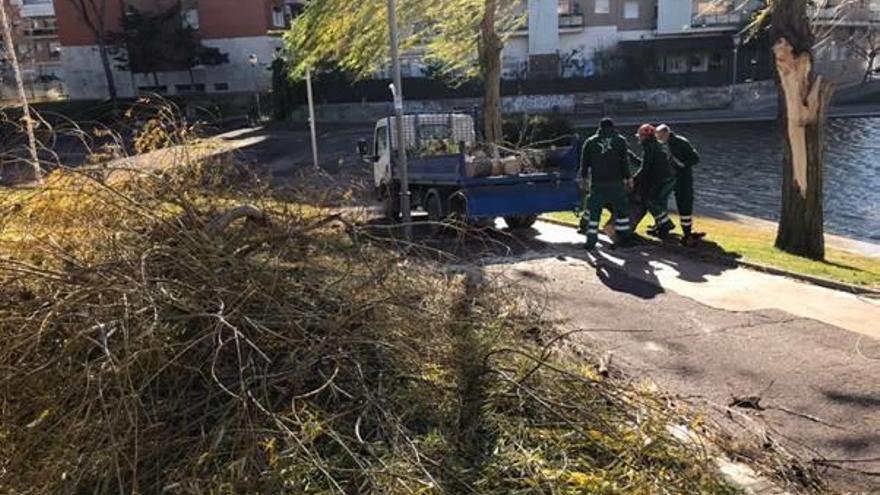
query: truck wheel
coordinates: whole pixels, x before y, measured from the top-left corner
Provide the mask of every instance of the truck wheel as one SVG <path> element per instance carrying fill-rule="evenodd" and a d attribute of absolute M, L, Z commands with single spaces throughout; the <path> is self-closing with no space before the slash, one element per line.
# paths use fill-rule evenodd
<path fill-rule="evenodd" d="M 513 230 L 526 229 L 532 227 L 537 220 L 537 215 L 523 215 L 519 216 L 508 216 L 504 217 L 506 223 L 509 228 Z"/>
<path fill-rule="evenodd" d="M 430 230 L 432 234 L 438 233 L 443 229 L 443 225 L 441 223 L 447 221 L 447 213 L 443 206 L 443 202 L 440 195 L 436 189 L 431 189 L 427 194 L 424 201 L 424 207 L 428 215 L 430 223 Z"/>

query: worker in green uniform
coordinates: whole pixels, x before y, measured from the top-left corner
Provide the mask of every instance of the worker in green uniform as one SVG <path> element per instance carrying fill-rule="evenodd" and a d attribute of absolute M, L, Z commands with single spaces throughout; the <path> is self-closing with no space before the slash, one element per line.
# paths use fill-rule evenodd
<path fill-rule="evenodd" d="M 668 215 L 668 201 L 675 185 L 675 175 L 671 158 L 668 148 L 657 140 L 655 127 L 649 124 L 644 124 L 639 128 L 637 136 L 643 148 L 642 166 L 638 173 L 640 182 L 645 184 L 646 194 L 646 205 L 648 210 L 654 218 L 655 224 L 647 233 L 664 239 L 675 227 Z"/>
<path fill-rule="evenodd" d="M 669 126 L 664 124 L 657 127 L 656 131 L 657 139 L 668 146 L 675 167 L 676 175 L 674 193 L 683 233 L 681 243 L 687 247 L 705 236 L 705 233 L 693 231 L 694 192 L 693 167 L 699 163 L 699 155 L 691 143 L 684 137 L 673 132 Z"/>
<path fill-rule="evenodd" d="M 584 247 L 589 250 L 595 249 L 598 238 L 598 233 L 601 214 L 604 205 L 609 204 L 613 212 L 617 237 L 616 246 L 624 245 L 631 239 L 631 232 L 627 191 L 632 188 L 632 181 L 626 139 L 615 130 L 614 122 L 609 118 L 603 118 L 596 133 L 585 142 L 582 153 L 580 176 L 582 185 L 589 181 L 589 195 L 587 202 L 588 219 L 586 223 L 586 243 Z"/>

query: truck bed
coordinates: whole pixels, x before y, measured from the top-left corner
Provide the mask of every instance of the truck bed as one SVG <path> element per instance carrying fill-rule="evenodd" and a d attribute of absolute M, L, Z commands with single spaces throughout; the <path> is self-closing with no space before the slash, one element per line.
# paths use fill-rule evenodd
<path fill-rule="evenodd" d="M 574 181 L 579 165 L 579 150 L 575 142 L 571 146 L 561 147 L 550 151 L 548 158 L 551 170 L 537 173 L 522 173 L 515 175 L 506 175 L 487 177 L 468 177 L 465 173 L 465 156 L 461 154 L 436 156 L 432 157 L 413 157 L 408 160 L 409 181 L 413 184 L 449 187 L 468 188 L 511 185 L 525 183 L 536 183 L 566 181 Z"/>

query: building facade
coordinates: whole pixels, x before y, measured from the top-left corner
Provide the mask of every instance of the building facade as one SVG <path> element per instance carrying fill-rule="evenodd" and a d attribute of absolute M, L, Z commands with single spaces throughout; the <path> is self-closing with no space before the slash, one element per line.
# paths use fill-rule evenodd
<path fill-rule="evenodd" d="M 161 12 L 179 6 L 178 22 L 195 31 L 202 46 L 216 49 L 227 61 L 216 65 L 195 65 L 174 70 L 155 70 L 150 73 L 136 73 L 123 63 L 125 46 L 113 47 L 112 73 L 119 97 L 131 97 L 148 92 L 168 95 L 265 91 L 269 89 L 271 78 L 269 68 L 281 46 L 280 35 L 302 7 L 303 0 L 121 0 L 117 2 L 106 2 L 106 11 L 91 13 L 102 18 L 107 33 L 122 32 L 124 15 L 131 15 L 132 9 L 147 13 Z M 58 18 L 58 30 L 62 47 L 62 64 L 65 69 L 68 91 L 71 99 L 99 99 L 108 96 L 107 83 L 94 31 L 84 22 L 74 0 L 54 0 Z"/>
<path fill-rule="evenodd" d="M 11 0 L 9 12 L 11 18 L 13 41 L 26 90 L 34 99 L 52 95 L 59 96 L 63 91 L 63 69 L 61 61 L 61 48 L 56 25 L 56 19 L 52 0 Z M 5 92 L 9 92 L 12 84 L 12 72 L 6 56 L 0 56 L 0 75 Z"/>

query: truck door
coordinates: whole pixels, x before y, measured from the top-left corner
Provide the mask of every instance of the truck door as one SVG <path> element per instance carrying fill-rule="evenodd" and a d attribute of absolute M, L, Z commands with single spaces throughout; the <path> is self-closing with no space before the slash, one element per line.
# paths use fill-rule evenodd
<path fill-rule="evenodd" d="M 383 121 L 376 126 L 374 140 L 374 148 L 377 159 L 374 163 L 374 184 L 377 188 L 385 184 L 390 184 L 392 179 L 391 166 L 391 158 L 387 121 Z"/>

